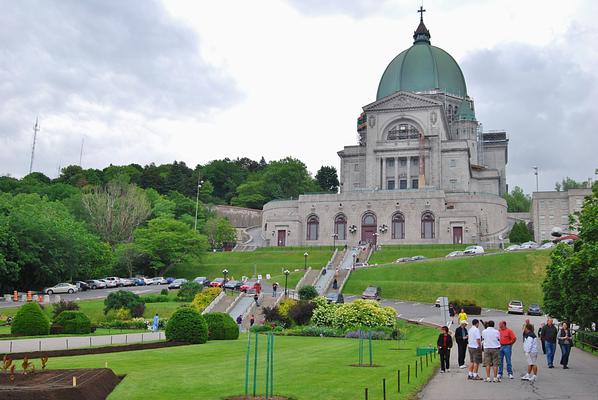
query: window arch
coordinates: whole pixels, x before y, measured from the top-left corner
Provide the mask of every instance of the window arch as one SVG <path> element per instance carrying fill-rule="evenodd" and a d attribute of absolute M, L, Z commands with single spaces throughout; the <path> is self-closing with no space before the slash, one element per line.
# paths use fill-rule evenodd
<path fill-rule="evenodd" d="M 306 240 L 318 240 L 319 232 L 319 218 L 315 215 L 309 215 L 307 221 L 307 235 Z"/>
<path fill-rule="evenodd" d="M 362 225 L 369 226 L 374 226 L 378 223 L 376 221 L 376 217 L 373 213 L 369 212 L 367 213 L 365 213 L 362 218 Z"/>
<path fill-rule="evenodd" d="M 404 122 L 395 123 L 391 125 L 387 132 L 386 138 L 390 141 L 391 140 L 418 139 L 420 135 L 419 129 L 415 126 L 407 122 L 403 121 Z"/>
<path fill-rule="evenodd" d="M 391 223 L 392 239 L 405 239 L 405 219 L 403 214 L 397 211 L 392 217 Z"/>
<path fill-rule="evenodd" d="M 435 220 L 434 215 L 430 212 L 426 212 L 422 215 L 421 222 L 421 238 L 426 239 L 433 239 L 435 236 L 434 228 L 435 224 Z"/>
<path fill-rule="evenodd" d="M 334 224 L 334 232 L 337 236 L 338 241 L 339 240 L 346 240 L 346 236 L 347 220 L 344 214 L 339 214 L 335 217 Z"/>

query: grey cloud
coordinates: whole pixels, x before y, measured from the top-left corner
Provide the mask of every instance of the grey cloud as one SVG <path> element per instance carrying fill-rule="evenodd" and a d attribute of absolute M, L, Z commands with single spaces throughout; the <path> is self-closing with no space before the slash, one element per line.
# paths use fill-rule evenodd
<path fill-rule="evenodd" d="M 327 1 L 317 0 L 288 0 L 290 4 L 303 14 L 315 16 L 316 15 L 336 15 L 338 14 L 349 15 L 355 18 L 363 18 L 375 13 L 380 12 L 388 2 L 388 0 L 331 0 Z"/>
<path fill-rule="evenodd" d="M 598 100 L 598 74 L 591 69 L 577 64 L 573 53 L 575 49 L 566 44 L 552 43 L 544 47 L 515 44 L 503 44 L 491 49 L 472 52 L 463 59 L 461 63 L 468 83 L 468 93 L 476 98 L 476 115 L 486 129 L 506 129 L 510 135 L 509 160 L 507 178 L 511 188 L 516 185 L 522 186 L 529 192 L 536 189 L 531 167 L 537 165 L 540 169 L 540 190 L 552 190 L 555 182 L 566 176 L 574 177 L 579 180 L 591 177 L 598 163 L 595 151 L 598 146 L 598 138 L 595 128 L 598 124 L 598 115 L 595 111 Z"/>

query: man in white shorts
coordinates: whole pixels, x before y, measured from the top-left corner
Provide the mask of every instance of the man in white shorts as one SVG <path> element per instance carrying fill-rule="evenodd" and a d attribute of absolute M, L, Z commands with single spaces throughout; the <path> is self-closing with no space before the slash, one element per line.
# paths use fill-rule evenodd
<path fill-rule="evenodd" d="M 490 372 L 492 367 L 493 373 L 493 383 L 501 382 L 497 375 L 499 361 L 500 339 L 500 332 L 494 328 L 495 322 L 491 320 L 486 323 L 486 329 L 482 332 L 483 344 L 483 361 L 486 372 L 486 382 L 491 382 Z"/>
<path fill-rule="evenodd" d="M 538 372 L 537 361 L 538 352 L 536 336 L 534 333 L 534 327 L 530 324 L 526 324 L 524 330 L 524 341 L 523 346 L 527 361 L 528 365 L 527 373 L 521 377 L 522 380 L 535 381 Z"/>

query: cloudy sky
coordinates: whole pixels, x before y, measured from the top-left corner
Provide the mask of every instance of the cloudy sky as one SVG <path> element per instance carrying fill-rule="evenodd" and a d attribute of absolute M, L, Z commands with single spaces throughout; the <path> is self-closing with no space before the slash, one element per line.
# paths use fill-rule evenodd
<path fill-rule="evenodd" d="M 28 172 L 33 123 L 38 115 L 40 122 L 34 169 L 56 177 L 59 167 L 78 163 L 83 142 L 82 167 L 102 168 L 109 164 L 185 161 L 190 166 L 217 158 L 240 157 L 275 159 L 292 156 L 303 160 L 314 174 L 322 164 L 338 166 L 337 150 L 356 142 L 355 121 L 363 106 L 375 100 L 377 86 L 384 69 L 396 54 L 411 45 L 413 30 L 417 27 L 419 1 L 391 0 L 275 0 L 246 1 L 50 0 L 0 0 L 0 175 L 22 176 Z M 598 165 L 598 29 L 594 19 L 598 13 L 597 1 L 425 0 L 425 21 L 432 34 L 432 43 L 451 53 L 462 66 L 470 95 L 476 100 L 476 113 L 485 130 L 506 129 L 510 137 L 508 184 L 523 186 L 528 193 L 536 188 L 532 165 L 540 168 L 540 190 L 551 190 L 564 175 L 585 181 Z"/>

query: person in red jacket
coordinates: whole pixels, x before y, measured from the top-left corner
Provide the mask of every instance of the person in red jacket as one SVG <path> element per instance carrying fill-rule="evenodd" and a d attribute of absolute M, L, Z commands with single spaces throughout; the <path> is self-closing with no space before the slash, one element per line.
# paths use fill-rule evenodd
<path fill-rule="evenodd" d="M 446 325 L 441 328 L 441 333 L 439 336 L 437 341 L 438 351 L 440 358 L 441 369 L 441 373 L 451 370 L 449 368 L 450 352 L 453 345 L 453 341 Z"/>

